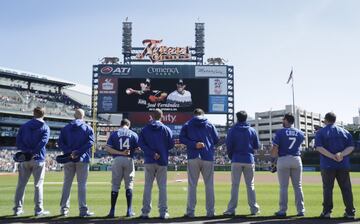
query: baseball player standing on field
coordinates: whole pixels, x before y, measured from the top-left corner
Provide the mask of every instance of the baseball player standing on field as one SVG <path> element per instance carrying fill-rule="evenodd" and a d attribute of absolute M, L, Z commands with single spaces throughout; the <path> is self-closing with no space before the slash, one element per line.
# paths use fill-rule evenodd
<path fill-rule="evenodd" d="M 131 124 L 128 119 L 123 119 L 120 124 L 121 126 L 118 130 L 113 132 L 110 136 L 104 149 L 114 157 L 113 162 L 111 167 L 112 171 L 112 180 L 111 203 L 111 208 L 108 217 L 113 219 L 115 212 L 115 207 L 121 182 L 124 178 L 126 192 L 127 208 L 126 217 L 131 217 L 135 215 L 132 208 L 132 195 L 133 185 L 135 174 L 134 159 L 135 151 L 138 147 L 138 136 L 136 133 L 129 129 Z"/>
<path fill-rule="evenodd" d="M 17 135 L 16 140 L 17 149 L 23 152 L 29 152 L 33 155 L 31 161 L 25 161 L 20 163 L 18 168 L 19 174 L 15 197 L 15 205 L 13 209 L 15 217 L 24 213 L 23 209 L 25 188 L 32 173 L 34 179 L 35 193 L 34 197 L 35 207 L 35 216 L 41 216 L 50 214 L 50 212 L 43 209 L 43 186 L 45 174 L 45 161 L 46 149 L 45 147 L 48 142 L 50 134 L 50 129 L 43 119 L 45 114 L 45 109 L 37 106 L 33 111 L 34 118 L 21 126 Z"/>
<path fill-rule="evenodd" d="M 286 216 L 288 200 L 288 192 L 289 178 L 291 178 L 295 196 L 295 203 L 297 210 L 297 216 L 304 216 L 305 211 L 304 204 L 304 198 L 302 188 L 302 161 L 300 155 L 300 147 L 304 139 L 304 133 L 297 129 L 292 127 L 295 121 L 294 116 L 290 113 L 286 113 L 283 119 L 283 128 L 277 131 L 273 140 L 273 146 L 271 150 L 271 157 L 278 157 L 277 164 L 277 168 L 278 178 L 280 186 L 280 192 L 279 211 L 275 212 L 275 216 L 282 217 Z"/>
<path fill-rule="evenodd" d="M 336 179 L 341 190 L 344 204 L 346 208 L 345 209 L 344 217 L 350 219 L 355 219 L 355 209 L 353 203 L 353 198 L 352 189 L 349 172 L 350 168 L 350 155 L 354 149 L 352 135 L 346 130 L 334 124 L 336 120 L 336 115 L 331 112 L 325 115 L 325 127 L 317 131 L 315 139 L 316 150 L 320 152 L 320 164 L 323 187 L 323 211 L 320 216 L 322 218 L 330 218 L 333 207 L 333 193 L 334 181 Z"/>
<path fill-rule="evenodd" d="M 247 190 L 248 204 L 250 208 L 250 213 L 254 215 L 259 213 L 259 206 L 256 202 L 256 197 L 254 185 L 255 162 L 254 161 L 254 150 L 259 149 L 259 140 L 255 129 L 253 128 L 246 122 L 247 118 L 247 114 L 245 111 L 241 111 L 236 114 L 238 122 L 228 131 L 227 136 L 226 143 L 228 155 L 231 160 L 231 170 L 232 182 L 231 197 L 228 206 L 227 210 L 222 214 L 227 215 L 235 216 L 235 212 L 238 202 L 238 195 L 241 175 L 243 172 Z"/>
<path fill-rule="evenodd" d="M 86 203 L 86 185 L 89 169 L 91 149 L 94 143 L 94 134 L 92 128 L 83 121 L 85 115 L 83 109 L 76 109 L 74 115 L 75 119 L 63 128 L 61 131 L 58 141 L 59 148 L 65 153 L 71 153 L 71 158 L 76 161 L 70 161 L 64 164 L 64 180 L 60 205 L 61 207 L 60 214 L 66 217 L 69 213 L 70 203 L 70 195 L 72 183 L 75 175 L 76 174 L 78 186 L 78 193 L 79 215 L 81 217 L 86 217 L 93 216 L 95 213 L 90 212 Z"/>
<path fill-rule="evenodd" d="M 202 175 L 204 180 L 206 192 L 206 203 L 207 217 L 214 217 L 215 213 L 214 204 L 215 204 L 214 187 L 214 156 L 215 146 L 219 140 L 217 131 L 214 125 L 209 122 L 204 116 L 204 112 L 201 108 L 194 109 L 194 117 L 183 126 L 180 133 L 180 143 L 187 145 L 187 153 L 188 163 L 187 167 L 188 179 L 188 188 L 187 209 L 184 217 L 194 217 L 195 213 L 196 199 L 196 190 L 200 172 Z"/>
<path fill-rule="evenodd" d="M 172 138 L 172 131 L 160 121 L 164 113 L 159 109 L 155 109 L 153 116 L 154 120 L 144 127 L 141 132 L 139 138 L 139 147 L 143 150 L 144 154 L 145 183 L 144 188 L 142 213 L 140 217 L 143 218 L 149 218 L 149 214 L 151 210 L 151 195 L 154 178 L 156 179 L 159 190 L 159 200 L 158 207 L 161 219 L 165 219 L 169 218 L 167 202 L 167 170 L 169 150 L 174 147 L 174 142 Z"/>

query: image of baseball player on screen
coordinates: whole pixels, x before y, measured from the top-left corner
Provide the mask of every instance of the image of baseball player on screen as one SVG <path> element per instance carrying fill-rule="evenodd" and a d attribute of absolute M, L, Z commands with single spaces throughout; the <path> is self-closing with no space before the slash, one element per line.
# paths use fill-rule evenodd
<path fill-rule="evenodd" d="M 135 90 L 131 88 L 127 88 L 126 90 L 126 94 L 129 95 L 136 94 L 140 96 L 144 101 L 139 100 L 138 103 L 139 104 L 146 104 L 146 102 L 154 103 L 166 101 L 165 100 L 167 96 L 167 93 L 159 90 L 151 90 L 151 81 L 150 79 L 146 79 L 144 83 L 140 83 L 140 90 Z"/>
<path fill-rule="evenodd" d="M 186 88 L 186 84 L 184 83 L 183 79 L 179 79 L 179 80 L 176 84 L 176 90 L 172 92 L 171 92 L 167 98 L 167 103 L 175 103 L 179 104 L 180 107 L 188 107 L 192 105 L 192 99 L 191 94 L 188 90 L 184 89 Z"/>

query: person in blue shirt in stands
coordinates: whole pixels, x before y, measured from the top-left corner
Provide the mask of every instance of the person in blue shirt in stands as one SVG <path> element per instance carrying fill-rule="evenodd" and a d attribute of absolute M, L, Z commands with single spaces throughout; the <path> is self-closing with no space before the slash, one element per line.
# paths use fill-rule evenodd
<path fill-rule="evenodd" d="M 271 156 L 274 158 L 278 157 L 277 164 L 278 179 L 280 186 L 280 190 L 279 211 L 275 213 L 275 216 L 281 217 L 285 217 L 286 215 L 288 200 L 288 192 L 289 178 L 291 178 L 295 196 L 295 202 L 297 210 L 297 216 L 304 216 L 305 211 L 304 202 L 304 198 L 302 188 L 302 161 L 300 155 L 300 147 L 304 139 L 304 133 L 297 129 L 292 127 L 295 121 L 294 116 L 290 113 L 284 114 L 283 123 L 283 128 L 277 131 L 273 140 L 273 146 L 271 150 Z"/>
<path fill-rule="evenodd" d="M 345 209 L 344 218 L 355 219 L 355 209 L 353 203 L 353 196 L 349 172 L 350 168 L 350 160 L 349 156 L 354 149 L 352 138 L 352 135 L 346 130 L 336 125 L 335 126 L 336 116 L 333 112 L 330 112 L 325 115 L 325 120 L 324 122 L 326 126 L 316 132 L 315 145 L 320 154 L 320 164 L 323 187 L 323 210 L 320 216 L 322 218 L 330 218 L 333 207 L 333 193 L 334 181 L 336 179 L 341 190 L 344 204 L 345 204 Z"/>
<path fill-rule="evenodd" d="M 232 183 L 231 196 L 227 210 L 222 214 L 234 216 L 238 201 L 238 195 L 241 176 L 243 172 L 247 190 L 248 204 L 250 208 L 250 213 L 254 215 L 259 213 L 259 206 L 256 202 L 256 197 L 254 185 L 255 162 L 254 159 L 254 150 L 259 149 L 259 141 L 258 136 L 254 128 L 250 127 L 249 123 L 246 122 L 247 118 L 247 113 L 244 111 L 240 111 L 236 113 L 238 122 L 228 131 L 226 140 L 226 144 L 228 155 L 231 160 L 231 169 Z"/>

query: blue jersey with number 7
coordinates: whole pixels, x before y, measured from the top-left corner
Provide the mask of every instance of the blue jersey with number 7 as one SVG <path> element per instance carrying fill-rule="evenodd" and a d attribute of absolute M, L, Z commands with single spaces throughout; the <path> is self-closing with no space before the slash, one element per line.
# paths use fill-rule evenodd
<path fill-rule="evenodd" d="M 138 135 L 134 132 L 128 129 L 124 128 L 121 128 L 116 131 L 112 132 L 107 142 L 107 145 L 116 150 L 121 151 L 130 150 L 130 157 L 134 158 L 134 151 L 138 146 Z M 113 157 L 122 156 L 124 155 L 113 155 Z"/>
<path fill-rule="evenodd" d="M 287 155 L 300 156 L 300 147 L 302 143 L 304 140 L 304 136 L 303 132 L 295 128 L 284 128 L 277 131 L 273 140 L 273 144 L 278 146 L 279 151 L 278 153 L 279 157 L 285 156 Z"/>

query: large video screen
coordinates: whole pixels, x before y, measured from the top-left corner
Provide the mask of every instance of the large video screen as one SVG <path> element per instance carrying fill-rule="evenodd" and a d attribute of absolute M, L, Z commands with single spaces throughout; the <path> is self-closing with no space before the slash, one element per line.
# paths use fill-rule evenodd
<path fill-rule="evenodd" d="M 189 65 L 109 65 L 103 64 L 94 66 L 94 83 L 97 89 L 98 98 L 96 104 L 99 113 L 113 113 L 150 112 L 157 108 L 161 109 L 165 112 L 191 112 L 196 108 L 202 108 L 206 113 L 217 114 L 223 114 L 228 112 L 228 87 L 227 66 Z"/>
<path fill-rule="evenodd" d="M 190 112 L 197 108 L 203 108 L 206 112 L 208 108 L 209 87 L 207 79 L 175 79 L 171 78 L 163 79 L 128 78 L 126 79 L 118 79 L 118 111 L 123 112 L 127 112 L 129 111 L 134 112 L 153 111 L 156 107 L 168 112 Z"/>

